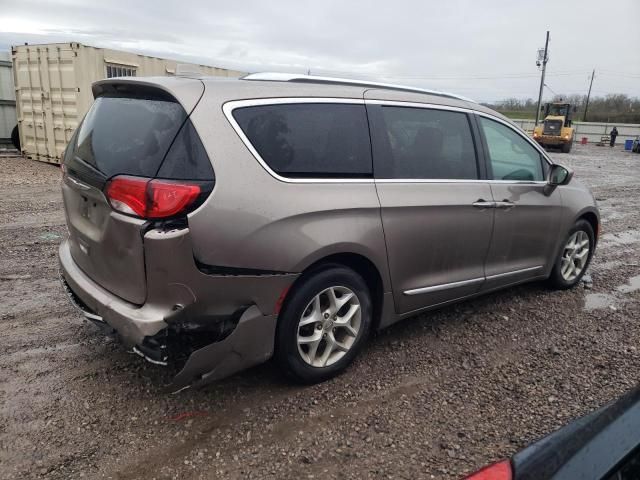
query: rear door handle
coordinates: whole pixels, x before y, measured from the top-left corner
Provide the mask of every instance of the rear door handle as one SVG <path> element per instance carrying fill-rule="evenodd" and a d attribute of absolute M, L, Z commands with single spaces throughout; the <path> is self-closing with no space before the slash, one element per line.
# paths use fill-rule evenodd
<path fill-rule="evenodd" d="M 482 199 L 478 200 L 471 205 L 475 207 L 481 209 L 488 208 L 494 208 L 496 207 L 496 203 L 492 201 L 486 201 Z"/>
<path fill-rule="evenodd" d="M 516 206 L 516 204 L 507 200 L 502 200 L 504 201 L 495 202 L 495 208 L 504 209 L 510 209 Z"/>

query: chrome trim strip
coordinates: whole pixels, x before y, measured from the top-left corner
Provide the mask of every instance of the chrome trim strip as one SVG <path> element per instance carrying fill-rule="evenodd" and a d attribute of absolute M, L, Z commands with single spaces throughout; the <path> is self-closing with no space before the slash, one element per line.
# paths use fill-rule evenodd
<path fill-rule="evenodd" d="M 531 267 L 503 273 L 492 275 L 486 277 L 486 280 L 491 280 L 495 279 L 509 276 L 527 272 L 532 271 L 543 269 L 545 267 L 542 265 L 538 265 L 540 266 Z"/>
<path fill-rule="evenodd" d="M 551 165 L 553 165 L 553 161 L 547 156 L 547 152 L 536 142 L 529 137 L 526 133 L 523 136 L 523 130 L 516 125 L 488 113 L 472 109 L 436 104 L 397 101 L 377 100 L 371 100 L 367 99 L 366 104 L 383 105 L 396 106 L 414 108 L 421 108 L 445 110 L 455 111 L 480 115 L 503 124 L 511 129 L 525 139 L 541 153 L 544 159 Z M 538 183 L 547 183 L 545 182 L 535 182 Z"/>
<path fill-rule="evenodd" d="M 419 294 L 435 292 L 483 282 L 486 280 L 491 280 L 499 278 L 542 269 L 545 267 L 541 265 L 538 266 L 502 273 L 480 278 L 476 278 L 467 280 L 425 287 L 407 290 L 402 293 L 405 295 L 410 296 Z"/>
<path fill-rule="evenodd" d="M 237 108 L 252 106 L 307 103 L 330 103 L 363 105 L 370 104 L 432 109 L 478 114 L 499 122 L 510 128 L 519 135 L 527 140 L 539 151 L 544 154 L 537 143 L 525 136 L 510 124 L 497 117 L 471 109 L 451 106 L 425 103 L 379 100 L 369 100 L 335 97 L 281 97 L 277 98 L 268 98 L 230 101 L 223 104 L 222 108 L 225 116 L 243 143 L 264 169 L 274 178 L 285 183 L 340 183 L 361 184 L 384 183 L 473 183 L 535 185 L 546 185 L 547 181 L 523 181 L 501 180 L 475 179 L 466 180 L 460 179 L 384 179 L 364 178 L 293 178 L 281 176 L 270 168 L 251 143 L 233 117 L 232 112 Z M 552 161 L 547 158 L 545 153 L 543 156 L 548 163 L 552 165 Z"/>
<path fill-rule="evenodd" d="M 283 104 L 312 103 L 335 103 L 364 105 L 364 99 L 340 98 L 316 97 L 288 97 L 286 98 L 270 98 L 262 99 L 240 100 L 227 102 L 222 106 L 223 112 L 238 136 L 252 154 L 260 164 L 271 176 L 280 181 L 287 183 L 343 183 L 374 184 L 374 178 L 293 178 L 281 176 L 269 167 L 268 165 L 253 146 L 231 113 L 237 108 L 252 106 Z"/>
<path fill-rule="evenodd" d="M 370 99 L 366 99 L 365 104 L 378 105 L 393 106 L 409 108 L 420 108 L 429 109 L 444 110 L 467 113 L 473 113 L 477 111 L 469 108 L 468 108 L 439 104 L 415 102 L 408 101 L 388 100 Z"/>
<path fill-rule="evenodd" d="M 241 77 L 242 80 L 265 81 L 297 82 L 321 83 L 362 87 L 373 87 L 382 88 L 435 95 L 447 97 L 474 103 L 476 102 L 468 98 L 459 95 L 446 92 L 402 85 L 380 82 L 325 76 L 305 75 L 299 74 L 272 72 L 258 72 Z"/>
<path fill-rule="evenodd" d="M 283 104 L 312 103 L 335 103 L 358 104 L 363 105 L 366 101 L 363 99 L 344 97 L 277 97 L 275 98 L 265 98 L 255 99 L 235 100 L 229 101 L 223 104 L 223 110 L 226 114 L 226 109 L 231 108 L 231 110 L 242 107 L 251 106 Z"/>
<path fill-rule="evenodd" d="M 409 296 L 440 291 L 483 282 L 485 279 L 483 276 L 482 278 L 478 278 L 467 280 L 425 287 L 414 289 L 407 290 L 403 292 L 403 294 Z"/>
<path fill-rule="evenodd" d="M 494 184 L 510 184 L 533 185 L 545 185 L 548 183 L 544 181 L 522 181 L 500 180 L 485 180 L 481 179 L 473 180 L 449 179 L 375 179 L 375 183 L 472 183 L 479 184 L 477 183 Z"/>

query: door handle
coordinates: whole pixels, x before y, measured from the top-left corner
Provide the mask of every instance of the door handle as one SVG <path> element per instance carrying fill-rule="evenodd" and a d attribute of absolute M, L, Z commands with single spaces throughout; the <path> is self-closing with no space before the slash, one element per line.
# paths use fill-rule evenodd
<path fill-rule="evenodd" d="M 495 202 L 495 208 L 504 209 L 509 209 L 513 208 L 517 205 L 516 204 L 512 202 L 505 199 L 505 200 L 497 202 Z"/>
<path fill-rule="evenodd" d="M 471 205 L 475 207 L 483 209 L 486 208 L 494 208 L 496 207 L 496 203 L 492 201 L 486 201 L 482 199 L 478 200 Z"/>

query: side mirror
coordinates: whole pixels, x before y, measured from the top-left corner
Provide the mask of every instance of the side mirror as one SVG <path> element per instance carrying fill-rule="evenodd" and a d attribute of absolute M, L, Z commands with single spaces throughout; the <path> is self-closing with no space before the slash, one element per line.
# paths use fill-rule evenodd
<path fill-rule="evenodd" d="M 548 179 L 548 185 L 555 186 L 568 184 L 573 176 L 573 171 L 563 166 L 558 164 L 553 164 L 551 168 Z"/>

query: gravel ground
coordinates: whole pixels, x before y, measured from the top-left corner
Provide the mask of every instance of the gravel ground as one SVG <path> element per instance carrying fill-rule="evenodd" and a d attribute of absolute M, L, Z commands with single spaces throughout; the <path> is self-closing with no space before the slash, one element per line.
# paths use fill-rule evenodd
<path fill-rule="evenodd" d="M 606 148 L 576 146 L 572 154 L 551 154 L 592 187 L 602 210 L 604 231 L 590 274 L 592 281 L 571 291 L 553 292 L 538 284 L 524 285 L 408 320 L 377 335 L 350 369 L 341 377 L 317 386 L 303 387 L 286 384 L 270 362 L 201 390 L 169 395 L 160 390 L 167 374 L 160 368 L 146 363 L 96 331 L 69 304 L 57 280 L 56 249 L 65 230 L 59 187 L 60 173 L 58 167 L 0 155 L 0 451 L 0 478 L 112 478 L 116 479 L 153 478 L 456 478 L 485 464 L 507 456 L 569 421 L 614 399 L 637 383 L 640 361 L 638 342 L 640 335 L 640 156 Z"/>

